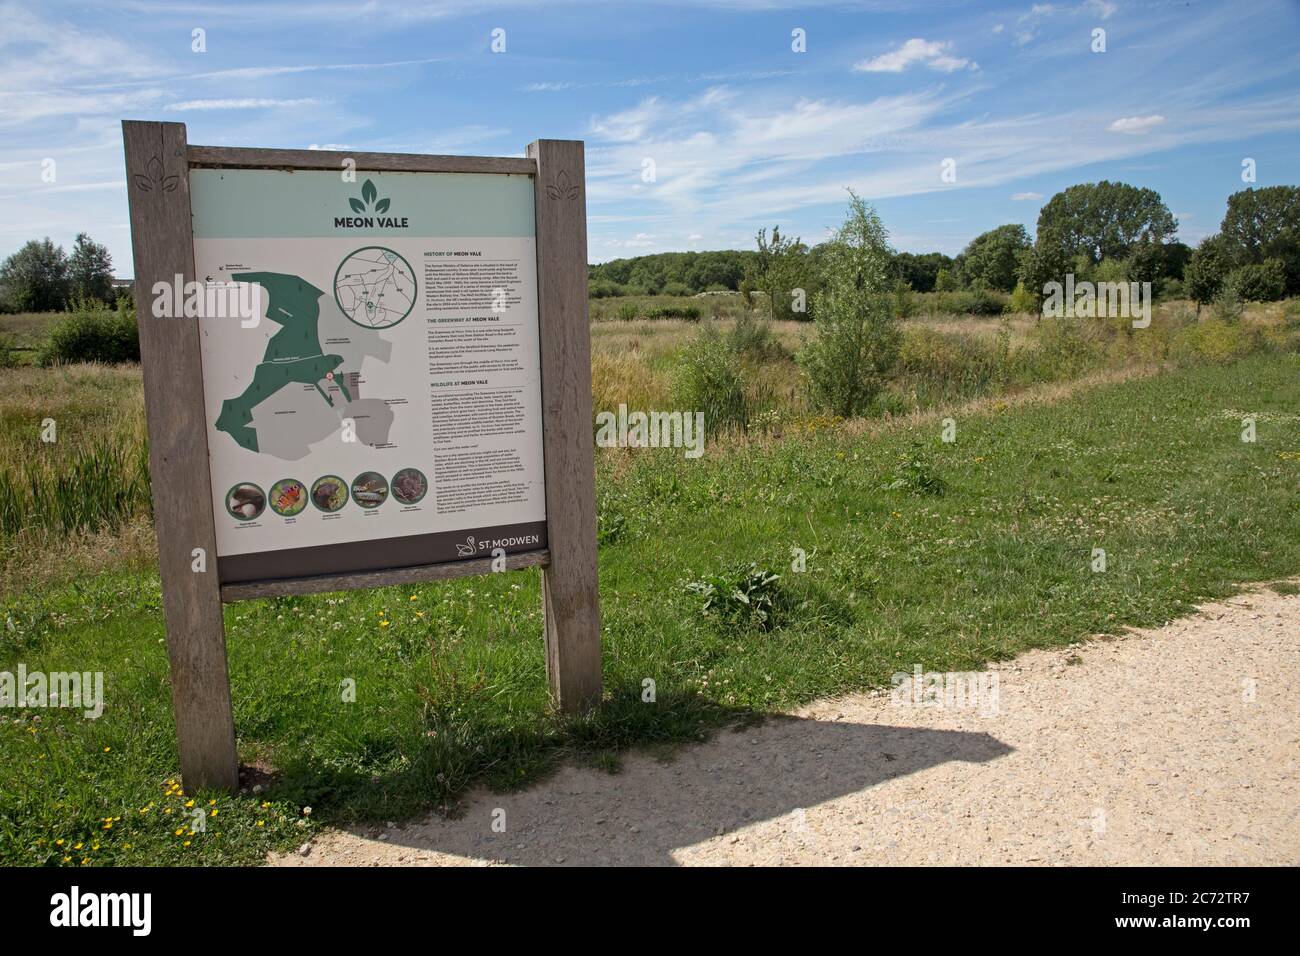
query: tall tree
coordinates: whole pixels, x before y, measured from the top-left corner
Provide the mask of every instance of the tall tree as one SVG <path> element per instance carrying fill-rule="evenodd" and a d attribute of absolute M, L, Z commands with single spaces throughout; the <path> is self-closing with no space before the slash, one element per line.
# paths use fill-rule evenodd
<path fill-rule="evenodd" d="M 1007 224 L 982 233 L 969 243 L 962 254 L 964 275 L 970 284 L 1008 292 L 1015 288 L 1019 261 L 1031 244 L 1023 224 Z"/>
<path fill-rule="evenodd" d="M 1037 225 L 1037 243 L 1051 245 L 1069 257 L 1082 253 L 1095 265 L 1106 259 L 1126 259 L 1140 242 L 1163 244 L 1171 239 L 1178 223 L 1156 191 L 1121 183 L 1103 182 L 1071 186 L 1053 196 L 1041 210 Z"/>
<path fill-rule="evenodd" d="M 70 296 L 84 299 L 93 299 L 106 303 L 111 300 L 113 274 L 112 259 L 106 247 L 92 241 L 86 233 L 78 233 L 72 253 L 68 260 L 68 273 Z"/>
<path fill-rule="evenodd" d="M 68 260 L 62 247 L 54 245 L 48 237 L 42 240 L 32 240 L 0 264 L 0 302 L 10 312 L 36 312 L 61 310 L 66 306 L 68 294 Z"/>
<path fill-rule="evenodd" d="M 1220 233 L 1230 245 L 1238 264 L 1261 264 L 1267 259 L 1280 259 L 1286 274 L 1286 290 L 1288 294 L 1300 293 L 1300 186 L 1276 186 L 1257 189 L 1249 188 L 1230 195 Z"/>

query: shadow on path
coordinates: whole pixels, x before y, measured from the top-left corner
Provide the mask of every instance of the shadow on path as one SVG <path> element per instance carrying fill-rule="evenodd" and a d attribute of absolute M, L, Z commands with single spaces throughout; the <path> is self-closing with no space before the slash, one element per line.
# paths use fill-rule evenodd
<path fill-rule="evenodd" d="M 672 865 L 674 851 L 766 819 L 790 815 L 792 827 L 806 826 L 798 810 L 949 761 L 986 762 L 1011 753 L 1013 749 L 985 733 L 842 722 L 783 716 L 743 729 L 721 731 L 705 743 L 676 751 L 671 759 L 662 761 L 638 752 L 626 756 L 620 774 L 569 766 L 531 790 L 510 794 L 475 793 L 465 802 L 466 813 L 455 819 L 434 818 L 388 831 L 382 862 L 419 862 L 422 855 L 436 853 L 500 860 L 523 865 L 586 864 Z M 494 811 L 503 810 L 506 832 L 493 832 Z M 377 830 L 357 830 L 372 839 Z"/>

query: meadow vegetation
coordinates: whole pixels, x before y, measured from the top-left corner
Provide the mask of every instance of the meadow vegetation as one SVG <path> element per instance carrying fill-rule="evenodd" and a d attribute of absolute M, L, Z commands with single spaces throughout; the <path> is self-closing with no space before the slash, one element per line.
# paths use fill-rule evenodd
<path fill-rule="evenodd" d="M 1247 226 L 1286 195 L 1233 199 L 1219 239 L 1178 251 L 1160 197 L 1105 183 L 1055 196 L 1032 244 L 1022 227 L 991 229 L 954 258 L 893 252 L 872 210 L 855 199 L 835 240 L 812 248 L 773 229 L 752 254 L 706 253 L 624 260 L 592 269 L 593 411 L 703 411 L 709 451 L 697 460 L 674 448 L 598 448 L 597 491 L 605 687 L 603 707 L 580 719 L 559 716 L 548 704 L 536 571 L 514 572 L 440 584 L 246 602 L 225 608 L 236 724 L 249 786 L 242 795 L 184 794 L 178 784 L 152 527 L 140 368 L 133 362 L 134 310 L 75 298 L 70 312 L 0 315 L 0 537 L 0 669 L 103 671 L 108 705 L 98 721 L 61 708 L 0 711 L 0 864 L 248 863 L 300 841 L 318 825 L 395 820 L 431 808 L 450 811 L 470 786 L 521 787 L 571 758 L 615 770 L 627 746 L 670 747 L 816 698 L 886 684 L 895 671 L 972 669 L 1023 651 L 1159 623 L 1247 582 L 1295 576 L 1300 554 L 1300 300 L 1270 301 L 1291 288 L 1289 233 L 1260 237 Z M 1154 274 L 1161 293 L 1146 329 L 1128 318 L 1044 318 L 1026 279 L 1064 264 L 1100 281 Z M 1123 227 L 1067 249 L 1063 236 L 1088 237 L 1088 222 L 1113 219 Z M 806 282 L 808 311 L 794 310 L 789 283 Z M 57 253 L 36 243 L 28 258 L 58 266 Z M 1108 552 L 1108 572 L 1093 571 L 1093 548 Z M 655 681 L 655 702 L 643 701 L 644 679 Z M 1244 419 L 1254 421 L 1255 441 L 1242 441 Z"/>

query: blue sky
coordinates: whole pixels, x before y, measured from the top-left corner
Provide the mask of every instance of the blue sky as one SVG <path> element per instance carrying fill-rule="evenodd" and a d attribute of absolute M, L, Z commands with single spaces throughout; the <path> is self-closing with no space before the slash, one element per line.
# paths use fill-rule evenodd
<path fill-rule="evenodd" d="M 754 231 L 766 224 L 820 242 L 842 217 L 847 186 L 875 203 L 898 249 L 955 253 L 984 229 L 1012 221 L 1033 228 L 1041 203 L 1066 185 L 1106 178 L 1155 188 L 1180 220 L 1180 238 L 1193 243 L 1216 230 L 1228 195 L 1242 187 L 1242 159 L 1255 159 L 1258 185 L 1300 184 L 1300 6 L 1292 0 L 1229 3 L 1177 0 L 1089 0 L 1045 3 L 771 2 L 760 0 L 601 3 L 517 0 L 236 2 L 215 4 L 145 0 L 93 3 L 0 3 L 0 256 L 44 234 L 66 245 L 83 229 L 110 247 L 119 276 L 132 272 L 119 125 L 121 118 L 184 121 L 192 144 L 516 155 L 534 138 L 577 138 L 587 141 L 590 258 L 594 261 L 666 250 L 752 248 Z M 206 52 L 191 51 L 193 29 L 206 30 Z M 505 53 L 490 50 L 495 28 L 505 30 Z M 1092 52 L 1094 29 L 1105 30 L 1105 53 Z M 42 182 L 42 162 L 54 159 L 55 182 Z M 791 49 L 795 29 L 806 34 L 806 53 Z M 955 182 L 942 180 L 945 159 L 955 160 Z M 654 182 L 642 181 L 646 159 L 654 161 Z"/>

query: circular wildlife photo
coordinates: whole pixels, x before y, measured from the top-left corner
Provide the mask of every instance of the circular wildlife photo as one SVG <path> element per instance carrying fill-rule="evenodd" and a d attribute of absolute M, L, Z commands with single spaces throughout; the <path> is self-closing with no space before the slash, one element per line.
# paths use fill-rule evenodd
<path fill-rule="evenodd" d="M 348 489 L 346 481 L 339 476 L 331 475 L 325 475 L 315 480 L 312 486 L 310 495 L 313 505 L 322 512 L 331 513 L 339 511 L 348 501 Z"/>
<path fill-rule="evenodd" d="M 387 480 L 381 475 L 375 472 L 364 472 L 356 477 L 352 482 L 351 491 L 353 500 L 361 507 L 367 509 L 377 508 L 387 500 L 389 489 Z"/>
<path fill-rule="evenodd" d="M 270 506 L 275 513 L 284 517 L 292 517 L 297 515 L 305 508 L 307 501 L 307 488 L 301 481 L 291 478 L 285 478 L 273 484 L 270 490 Z"/>
<path fill-rule="evenodd" d="M 427 492 L 428 486 L 426 476 L 416 468 L 405 468 L 395 474 L 392 481 L 392 492 L 395 498 L 404 504 L 414 504 L 420 502 Z"/>
<path fill-rule="evenodd" d="M 225 505 L 229 515 L 239 521 L 252 521 L 259 517 L 265 509 L 267 501 L 265 492 L 256 484 L 245 482 L 236 485 L 229 490 L 225 499 Z"/>

